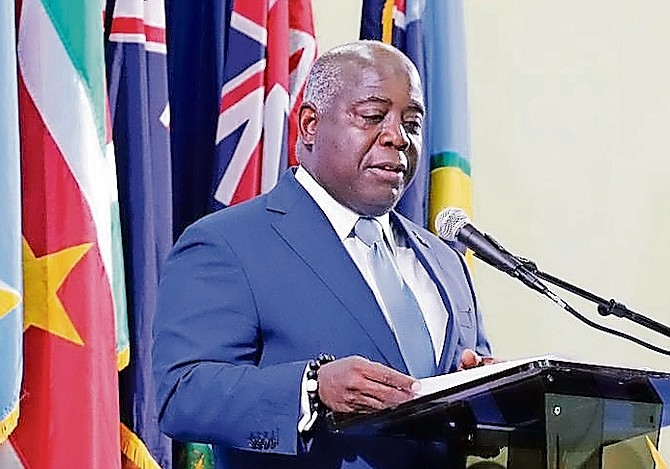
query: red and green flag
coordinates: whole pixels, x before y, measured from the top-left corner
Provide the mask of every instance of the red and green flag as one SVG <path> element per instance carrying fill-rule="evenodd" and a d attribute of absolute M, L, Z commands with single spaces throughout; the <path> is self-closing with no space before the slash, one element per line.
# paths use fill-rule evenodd
<path fill-rule="evenodd" d="M 103 53 L 102 8 L 100 2 L 81 0 L 18 0 L 19 111 L 21 136 L 24 302 L 24 375 L 19 425 L 10 437 L 16 465 L 33 468 L 60 467 L 114 468 L 120 467 L 119 403 L 117 370 L 128 362 L 127 334 L 122 332 L 125 326 L 125 296 L 114 156 L 111 151 Z"/>

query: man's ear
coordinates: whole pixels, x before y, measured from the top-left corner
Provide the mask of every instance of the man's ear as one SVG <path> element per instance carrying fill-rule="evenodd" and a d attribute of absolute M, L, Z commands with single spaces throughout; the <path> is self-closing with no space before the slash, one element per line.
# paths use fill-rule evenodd
<path fill-rule="evenodd" d="M 319 116 L 315 106 L 311 103 L 302 103 L 299 113 L 298 120 L 298 129 L 301 140 L 307 149 L 311 151 L 314 142 Z"/>

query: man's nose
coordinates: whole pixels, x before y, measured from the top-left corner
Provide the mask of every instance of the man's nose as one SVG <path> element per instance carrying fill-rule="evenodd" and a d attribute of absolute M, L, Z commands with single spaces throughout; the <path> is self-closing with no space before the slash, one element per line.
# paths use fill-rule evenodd
<path fill-rule="evenodd" d="M 392 146 L 400 151 L 404 151 L 409 148 L 410 142 L 407 132 L 403 126 L 401 119 L 392 119 L 385 125 L 380 137 L 380 143 L 385 146 Z"/>

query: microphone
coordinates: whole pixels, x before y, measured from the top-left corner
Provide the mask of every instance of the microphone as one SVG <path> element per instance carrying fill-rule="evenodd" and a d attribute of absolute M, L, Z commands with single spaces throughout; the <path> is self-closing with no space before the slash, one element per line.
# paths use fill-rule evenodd
<path fill-rule="evenodd" d="M 485 262 L 519 280 L 531 288 L 543 294 L 547 293 L 548 289 L 531 271 L 527 269 L 521 261 L 507 251 L 494 239 L 490 235 L 480 232 L 472 225 L 465 212 L 459 208 L 449 207 L 439 212 L 435 221 L 435 229 L 441 239 L 451 242 L 460 242 L 473 251 L 474 255 Z"/>

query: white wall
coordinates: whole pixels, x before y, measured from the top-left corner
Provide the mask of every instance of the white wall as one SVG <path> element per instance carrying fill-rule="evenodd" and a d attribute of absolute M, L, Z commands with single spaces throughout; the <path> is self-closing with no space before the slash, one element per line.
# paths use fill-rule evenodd
<path fill-rule="evenodd" d="M 670 264 L 670 121 L 670 1 L 657 0 L 465 0 L 469 69 L 469 95 L 471 112 L 475 222 L 512 251 L 535 260 L 541 268 L 607 298 L 613 297 L 639 312 L 670 325 L 670 294 L 666 293 L 666 273 Z M 500 357 L 510 358 L 534 354 L 555 353 L 602 362 L 644 366 L 670 370 L 670 358 L 591 329 L 505 275 L 480 263 L 476 264 L 476 281 L 490 336 Z M 316 27 L 320 50 L 357 38 L 361 0 L 314 0 Z M 619 320 L 602 320 L 590 304 L 565 294 L 566 301 L 596 321 L 620 328 L 670 349 L 670 341 Z"/>
<path fill-rule="evenodd" d="M 357 40 L 359 36 L 361 13 L 362 0 L 312 0 L 313 10 L 318 48 L 318 52 L 321 53 L 337 45 L 352 41 Z"/>
<path fill-rule="evenodd" d="M 607 298 L 614 297 L 639 312 L 670 325 L 670 296 L 665 292 L 670 253 L 670 145 L 667 138 L 670 121 L 670 60 L 666 59 L 670 41 L 670 3 L 663 0 L 561 0 L 466 0 L 475 207 L 477 223 L 492 233 L 511 250 L 537 261 L 541 268 Z M 599 361 L 670 369 L 670 358 L 592 330 L 556 307 L 486 266 L 477 268 L 477 283 L 488 317 L 489 333 L 500 354 L 512 356 L 553 352 Z M 628 326 L 622 320 L 602 321 L 590 304 L 575 299 L 573 305 L 596 321 L 619 327 Z M 670 349 L 670 341 L 632 326 L 624 329 Z"/>

